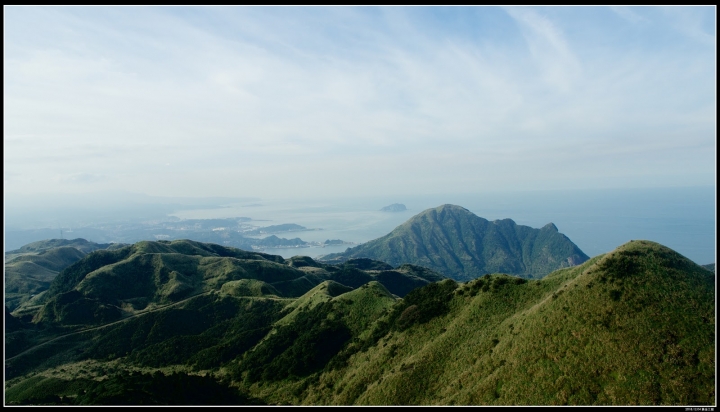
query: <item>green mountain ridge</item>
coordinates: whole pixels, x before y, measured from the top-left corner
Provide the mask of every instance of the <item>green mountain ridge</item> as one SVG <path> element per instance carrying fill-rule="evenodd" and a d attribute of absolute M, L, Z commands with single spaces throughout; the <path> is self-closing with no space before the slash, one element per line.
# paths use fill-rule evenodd
<path fill-rule="evenodd" d="M 65 239 L 52 239 L 30 243 L 16 250 L 5 252 L 5 306 L 13 310 L 36 295 L 45 291 L 59 272 L 81 259 L 90 252 L 101 249 L 113 249 L 125 246 L 116 244 L 99 244 L 78 238 L 73 240 Z"/>
<path fill-rule="evenodd" d="M 410 263 L 426 267 L 459 281 L 467 281 L 489 273 L 501 272 L 529 278 L 540 278 L 555 270 L 580 264 L 589 258 L 551 223 L 540 229 L 515 224 L 511 219 L 488 221 L 459 206 L 443 205 L 422 212 L 396 228 L 387 235 L 340 253 L 328 254 L 318 259 L 329 263 L 342 261 L 349 258 L 365 257 L 386 262 L 392 265 Z"/>
<path fill-rule="evenodd" d="M 295 257 L 287 260 L 282 257 L 186 240 L 176 241 L 141 242 L 115 250 L 98 250 L 68 267 L 55 277 L 47 291 L 17 308 L 15 313 L 27 317 L 32 314 L 35 322 L 54 322 L 65 325 L 102 323 L 122 318 L 146 309 L 174 303 L 199 294 L 216 291 L 235 294 L 274 295 L 287 298 L 300 296 L 325 280 L 332 280 L 353 287 L 375 280 L 385 283 L 390 290 L 402 297 L 413 288 L 441 279 L 440 275 L 424 268 L 407 265 L 395 269 L 384 263 L 365 259 L 351 260 L 339 266 L 321 264 L 308 257 Z M 359 267 L 376 270 L 360 270 Z"/>
<path fill-rule="evenodd" d="M 632 241 L 576 266 L 560 269 L 536 281 L 494 272 L 461 284 L 417 265 L 396 266 L 363 257 L 332 266 L 300 255 L 289 259 L 189 241 L 143 242 L 117 250 L 94 252 L 62 271 L 42 298 L 6 315 L 5 403 L 10 404 L 206 404 L 212 401 L 191 387 L 204 387 L 225 404 L 368 405 L 715 405 L 715 275 L 668 248 L 650 241 Z M 117 318 L 88 317 L 92 305 L 120 311 Z M 170 397 L 172 386 L 184 389 L 184 396 Z M 13 314 L 35 313 L 32 323 Z M 408 288 L 404 295 L 393 290 Z"/>
<path fill-rule="evenodd" d="M 99 249 L 104 249 L 125 246 L 121 244 L 100 244 L 93 242 L 91 242 L 81 238 L 75 239 L 52 239 L 34 242 L 25 245 L 18 249 L 6 252 L 6 257 L 10 255 L 45 251 L 60 247 L 72 247 L 86 254 Z"/>

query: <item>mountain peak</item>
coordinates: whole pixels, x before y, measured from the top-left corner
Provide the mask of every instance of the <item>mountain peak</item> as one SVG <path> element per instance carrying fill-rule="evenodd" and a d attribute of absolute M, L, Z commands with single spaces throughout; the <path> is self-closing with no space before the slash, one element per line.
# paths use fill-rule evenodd
<path fill-rule="evenodd" d="M 552 223 L 549 223 L 544 226 L 543 226 L 542 230 L 551 230 L 555 232 L 557 232 L 559 231 L 555 224 L 551 222 Z"/>
<path fill-rule="evenodd" d="M 430 268 L 454 279 L 462 281 L 473 279 L 488 273 L 505 273 L 529 277 L 542 277 L 557 269 L 581 263 L 590 258 L 566 237 L 558 232 L 557 227 L 551 223 L 540 229 L 519 225 L 509 218 L 491 222 L 474 214 L 467 209 L 453 204 L 444 204 L 437 207 L 425 210 L 396 228 L 387 235 L 341 253 L 326 255 L 325 260 L 343 258 L 366 258 L 383 261 L 393 266 L 410 263 Z"/>
<path fill-rule="evenodd" d="M 464 213 L 468 213 L 473 214 L 469 210 L 463 207 L 457 205 L 451 204 L 444 204 L 434 208 L 428 209 L 424 212 L 436 211 L 440 212 L 441 211 L 451 211 Z"/>

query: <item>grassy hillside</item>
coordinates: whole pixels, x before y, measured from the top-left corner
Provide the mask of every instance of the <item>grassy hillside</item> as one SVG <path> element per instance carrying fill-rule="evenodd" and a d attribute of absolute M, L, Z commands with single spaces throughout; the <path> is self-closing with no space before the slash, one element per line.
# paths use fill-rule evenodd
<path fill-rule="evenodd" d="M 284 305 L 338 274 L 346 273 L 342 267 L 320 264 L 307 257 L 286 258 L 184 240 L 170 242 L 143 242 L 113 250 L 98 250 L 67 268 L 54 279 L 48 290 L 23 303 L 11 313 L 6 313 L 6 356 L 13 357 L 31 350 L 5 366 L 9 376 L 86 357 L 97 350 L 87 352 L 87 334 L 63 336 L 81 330 L 101 331 L 100 346 L 115 348 L 116 342 L 102 337 L 113 336 L 112 328 L 123 326 L 133 330 L 134 344 L 110 351 L 111 356 L 131 351 L 146 360 L 167 349 L 171 355 L 157 355 L 171 364 L 195 362 L 206 366 L 248 348 L 236 342 L 254 342 L 266 334 L 275 309 L 258 318 L 260 323 L 252 319 L 236 319 L 245 326 L 231 326 L 227 318 L 207 332 L 203 330 L 193 332 L 209 336 L 173 337 L 170 343 L 158 343 L 162 349 L 147 349 L 150 355 L 143 355 L 142 336 L 137 321 L 149 322 L 151 328 L 160 313 L 170 313 L 168 318 L 160 316 L 156 322 L 171 324 L 157 327 L 173 330 L 178 324 L 170 320 L 192 315 L 182 309 L 190 303 L 210 299 L 209 307 L 229 305 L 221 302 L 253 302 L 261 308 L 267 301 L 273 309 L 280 301 Z M 410 270 L 401 268 L 398 276 L 389 280 L 389 286 L 402 296 L 414 287 L 421 286 L 441 277 L 436 273 L 423 269 Z M 174 358 L 175 345 L 181 345 L 200 357 L 192 361 L 187 358 Z M 391 267 L 379 262 L 369 262 L 370 267 Z M 375 277 L 375 272 L 360 272 L 371 280 Z M 337 283 L 332 289 L 352 289 Z M 249 325 L 255 325 L 251 331 L 242 331 Z M 234 337 L 225 337 L 226 333 L 239 333 Z M 214 318 L 205 320 L 209 325 L 215 322 Z M 114 326 L 101 326 L 114 322 L 121 322 Z"/>
<path fill-rule="evenodd" d="M 18 249 L 10 251 L 5 253 L 6 257 L 13 255 L 28 253 L 36 253 L 62 247 L 72 247 L 86 254 L 99 249 L 106 249 L 115 247 L 117 245 L 109 244 L 100 244 L 93 242 L 91 242 L 81 238 L 75 239 L 51 239 L 29 243 Z"/>
<path fill-rule="evenodd" d="M 97 250 L 117 247 L 117 245 L 105 244 L 99 244 L 81 239 L 70 240 L 66 239 L 52 239 L 28 244 L 18 249 L 5 253 L 5 306 L 14 311 L 20 304 L 29 300 L 34 296 L 47 290 L 50 284 L 59 272 L 81 259 L 90 252 Z"/>
<path fill-rule="evenodd" d="M 42 309 L 72 293 L 109 305 L 82 285 L 98 276 L 115 285 L 125 280 L 112 268 L 133 263 L 149 264 L 147 298 L 156 303 L 111 322 L 75 327 L 47 318 L 6 335 L 6 402 L 12 404 L 176 404 L 167 395 L 169 378 L 204 385 L 224 402 L 313 405 L 715 405 L 715 275 L 662 245 L 636 240 L 578 266 L 558 270 L 538 281 L 495 272 L 461 284 L 409 265 L 393 268 L 373 260 L 355 260 L 342 265 L 327 265 L 302 256 L 281 261 L 229 258 L 232 264 L 203 272 L 202 259 L 223 259 L 200 252 L 214 249 L 209 245 L 141 244 L 124 258 L 76 277 L 75 286 L 50 297 Z M 158 283 L 157 270 L 178 270 L 192 266 L 197 295 L 160 305 L 157 293 L 180 278 L 170 276 Z M 381 279 L 396 273 L 438 279 L 399 297 Z M 276 286 L 301 280 L 322 279 L 299 295 L 287 295 Z M 188 404 L 210 402 L 190 389 L 183 400 Z M 180 248 L 199 255 L 177 254 Z"/>
<path fill-rule="evenodd" d="M 295 399 L 299 402 L 341 404 L 478 404 L 505 405 L 576 404 L 586 405 L 661 404 L 715 404 L 714 276 L 671 250 L 654 243 L 635 241 L 577 267 L 558 271 L 540 281 L 527 282 L 502 275 L 487 276 L 462 285 L 454 291 L 446 314 L 402 330 L 399 316 L 395 329 L 384 336 L 365 354 L 353 356 L 346 369 L 327 373 L 311 388 Z M 412 315 L 408 307 L 402 313 Z"/>
<path fill-rule="evenodd" d="M 418 214 L 385 236 L 339 253 L 324 256 L 323 260 L 330 262 L 363 257 L 383 261 L 396 266 L 406 262 L 430 268 L 456 280 L 467 281 L 489 273 L 508 273 L 530 278 L 540 278 L 557 269 L 585 262 L 589 258 L 551 223 L 540 229 L 534 229 L 527 226 L 517 225 L 510 219 L 499 220 L 491 222 L 477 216 L 462 207 L 451 205 L 444 205 Z"/>

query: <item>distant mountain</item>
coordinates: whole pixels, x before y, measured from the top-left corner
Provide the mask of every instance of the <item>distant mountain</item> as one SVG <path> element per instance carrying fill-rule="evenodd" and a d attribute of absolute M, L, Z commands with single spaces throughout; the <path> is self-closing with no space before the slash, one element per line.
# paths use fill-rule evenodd
<path fill-rule="evenodd" d="M 91 242 L 81 238 L 75 239 L 51 239 L 33 242 L 11 251 L 5 252 L 5 256 L 27 253 L 40 252 L 60 247 L 71 247 L 85 254 L 89 253 L 95 250 L 125 246 L 120 244 L 109 244 L 111 243 L 102 244 Z"/>
<path fill-rule="evenodd" d="M 296 224 L 289 223 L 291 224 L 270 225 L 272 226 L 263 227 L 244 232 L 244 234 L 249 235 L 257 235 L 268 234 L 289 232 L 296 231 L 303 231 L 308 230 L 306 227 Z"/>
<path fill-rule="evenodd" d="M 399 212 L 407 210 L 406 206 L 403 204 L 396 203 L 384 207 L 380 209 L 380 211 L 387 212 Z"/>
<path fill-rule="evenodd" d="M 274 235 L 271 235 L 256 242 L 258 246 L 267 247 L 295 247 L 306 246 L 307 242 L 304 241 L 299 238 L 289 239 L 284 238 L 280 238 Z"/>
<path fill-rule="evenodd" d="M 392 265 L 407 263 L 428 267 L 456 280 L 470 280 L 488 273 L 505 273 L 530 278 L 540 278 L 555 270 L 583 263 L 589 258 L 551 223 L 540 229 L 519 225 L 509 219 L 490 221 L 479 217 L 459 206 L 445 205 L 422 212 L 413 217 L 387 235 L 340 253 L 328 254 L 319 259 L 329 262 L 341 261 L 350 258 L 365 257 L 386 262 Z"/>
<path fill-rule="evenodd" d="M 282 405 L 638 405 L 715 406 L 715 275 L 664 246 L 648 241 L 633 241 L 575 267 L 558 270 L 537 281 L 495 273 L 462 284 L 410 265 L 395 268 L 374 259 L 352 259 L 340 265 L 327 265 L 301 255 L 289 259 L 189 241 L 143 242 L 113 251 L 97 250 L 63 271 L 52 284 L 31 323 L 6 312 L 5 355 L 5 403 L 40 405 L 259 404 Z M 383 278 L 404 275 L 435 281 L 413 289 L 400 300 Z M 93 304 L 123 312 L 120 317 L 94 317 Z"/>
<path fill-rule="evenodd" d="M 715 264 L 713 263 L 709 264 L 706 264 L 701 266 L 708 270 L 714 272 L 715 272 Z"/>
<path fill-rule="evenodd" d="M 215 291 L 227 294 L 274 295 L 285 298 L 298 297 L 327 279 L 354 288 L 371 281 L 379 281 L 392 293 L 403 296 L 414 288 L 442 279 L 441 275 L 420 267 L 405 264 L 396 269 L 382 262 L 376 262 L 368 259 L 352 260 L 337 266 L 318 263 L 308 257 L 296 257 L 286 260 L 278 256 L 186 240 L 175 241 L 141 242 L 115 250 L 99 250 L 69 266 L 54 278 L 47 291 L 15 309 L 16 315 L 27 317 L 32 314 L 36 322 L 53 322 L 64 325 L 85 324 L 100 324 L 121 318 L 152 306 L 173 304 L 193 296 Z"/>
<path fill-rule="evenodd" d="M 5 306 L 13 310 L 21 303 L 46 290 L 52 281 L 62 270 L 81 259 L 90 252 L 97 250 L 118 248 L 125 245 L 113 244 L 99 244 L 79 238 L 74 240 L 64 239 L 52 239 L 30 243 L 18 249 L 5 253 Z"/>
<path fill-rule="evenodd" d="M 326 239 L 322 244 L 326 246 L 335 245 L 340 245 L 344 244 L 349 243 L 339 239 Z"/>

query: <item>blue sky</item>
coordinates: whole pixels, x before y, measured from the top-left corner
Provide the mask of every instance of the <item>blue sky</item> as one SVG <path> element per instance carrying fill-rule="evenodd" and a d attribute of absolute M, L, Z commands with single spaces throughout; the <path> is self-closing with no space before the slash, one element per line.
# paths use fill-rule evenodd
<path fill-rule="evenodd" d="M 62 193 L 134 192 L 157 196 L 234 196 L 285 197 L 457 193 L 472 191 L 716 185 L 716 7 L 543 7 L 539 8 L 453 7 L 4 7 L 4 179 L 6 195 Z"/>

